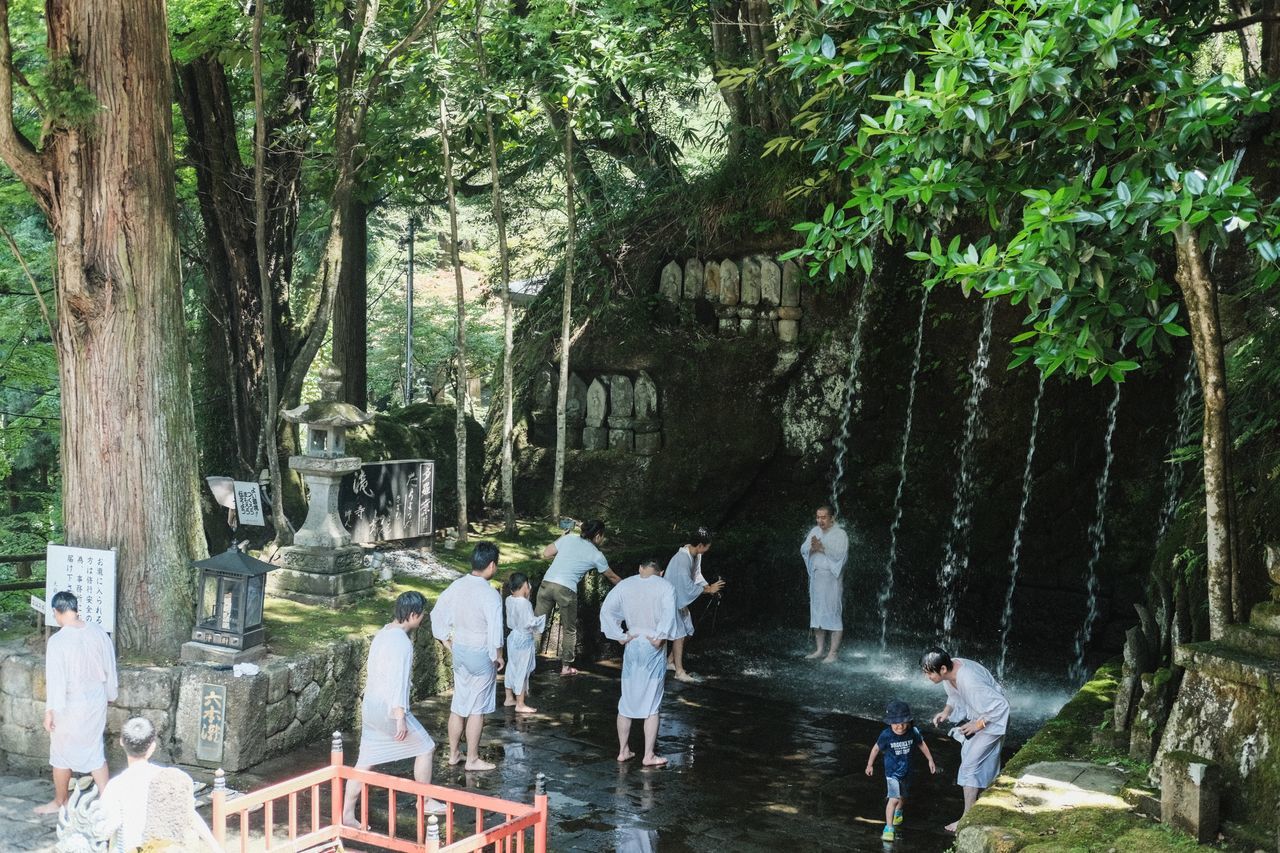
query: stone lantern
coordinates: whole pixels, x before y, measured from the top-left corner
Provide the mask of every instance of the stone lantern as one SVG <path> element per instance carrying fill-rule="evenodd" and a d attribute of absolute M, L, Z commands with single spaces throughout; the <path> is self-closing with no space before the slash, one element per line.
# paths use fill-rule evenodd
<path fill-rule="evenodd" d="M 191 641 L 183 645 L 181 655 L 183 661 L 204 661 L 232 664 L 256 659 L 264 653 L 263 603 L 266 574 L 276 567 L 241 552 L 234 544 L 228 550 L 211 558 L 194 562 L 194 566 L 200 570 L 196 622 Z"/>
<path fill-rule="evenodd" d="M 354 545 L 338 514 L 339 489 L 342 478 L 362 467 L 360 458 L 345 455 L 345 434 L 347 429 L 367 423 L 372 418 L 356 406 L 337 400 L 341 387 L 341 373 L 331 365 L 321 370 L 320 399 L 283 412 L 284 419 L 305 427 L 304 454 L 290 457 L 288 466 L 302 475 L 309 492 L 308 514 L 302 527 L 295 533 L 293 545 L 282 549 L 282 567 L 271 575 L 269 589 L 274 595 L 306 603 L 332 605 L 349 603 L 365 593 L 372 587 L 373 573 L 363 567 L 363 550 Z"/>

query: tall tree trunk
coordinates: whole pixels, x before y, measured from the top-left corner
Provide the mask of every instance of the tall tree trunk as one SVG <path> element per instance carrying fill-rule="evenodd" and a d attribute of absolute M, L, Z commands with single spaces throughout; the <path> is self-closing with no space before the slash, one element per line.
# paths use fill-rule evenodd
<path fill-rule="evenodd" d="M 572 323 L 572 296 L 573 290 L 576 235 L 576 218 L 574 188 L 575 180 L 575 169 L 573 143 L 574 125 L 571 101 L 564 118 L 565 195 L 567 224 L 565 260 L 563 281 L 559 378 L 556 415 L 557 419 L 552 501 L 552 517 L 559 520 L 562 510 L 562 497 L 567 439 L 567 401 L 570 372 L 570 358 Z"/>
<path fill-rule="evenodd" d="M 367 303 L 368 223 L 369 205 L 357 194 L 350 199 L 343 223 L 345 233 L 342 239 L 343 258 L 335 298 L 332 334 L 333 363 L 342 373 L 342 399 L 363 409 L 367 407 Z"/>
<path fill-rule="evenodd" d="M 1230 440 L 1225 359 L 1219 318 L 1216 288 L 1209 274 L 1195 229 L 1184 224 L 1175 232 L 1177 263 L 1175 277 L 1184 296 L 1203 395 L 1203 429 L 1202 438 L 1207 530 L 1207 569 L 1209 600 L 1210 639 L 1219 639 L 1235 618 L 1233 611 L 1234 588 L 1238 581 L 1231 548 L 1232 518 Z"/>
<path fill-rule="evenodd" d="M 449 141 L 449 127 L 446 96 L 442 89 L 439 104 L 441 142 L 450 227 L 450 256 L 455 278 L 456 294 L 456 322 L 457 326 L 455 384 L 455 432 L 457 463 L 456 483 L 458 502 L 458 526 L 457 541 L 464 544 L 467 540 L 468 513 L 467 502 L 467 461 L 466 406 L 468 390 L 468 376 L 466 360 L 466 303 L 458 243 L 457 209 Z"/>
<path fill-rule="evenodd" d="M 63 499 L 66 541 L 74 545 L 118 549 L 116 642 L 121 651 L 159 660 L 176 658 L 181 643 L 189 639 L 194 613 L 192 561 L 206 555 L 200 525 L 194 430 L 178 250 L 171 118 L 172 90 L 166 12 L 163 0 L 50 0 L 45 10 L 50 61 L 67 66 L 102 108 L 75 126 L 51 127 L 45 151 L 38 153 L 13 125 L 8 0 L 0 0 L 0 154 L 49 216 L 57 260 L 57 346 L 61 394 Z"/>
<path fill-rule="evenodd" d="M 518 533 L 514 503 L 513 447 L 514 417 L 513 318 L 510 288 L 510 267 L 500 168 L 493 112 L 486 103 L 485 122 L 488 145 L 492 188 L 492 211 L 497 233 L 503 317 L 503 342 L 502 391 L 503 420 L 500 464 L 502 497 L 506 534 L 513 537 Z M 487 88 L 489 84 L 488 69 L 480 27 L 484 3 L 477 3 L 474 36 L 482 84 Z"/>

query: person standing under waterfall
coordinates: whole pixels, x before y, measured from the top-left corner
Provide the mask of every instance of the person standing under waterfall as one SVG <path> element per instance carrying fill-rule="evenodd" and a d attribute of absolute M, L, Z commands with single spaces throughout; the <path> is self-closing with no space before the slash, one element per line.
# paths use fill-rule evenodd
<path fill-rule="evenodd" d="M 576 655 L 578 587 L 583 577 L 593 568 L 616 585 L 621 579 L 610 567 L 599 547 L 604 542 L 605 524 L 600 519 L 592 519 L 583 524 L 581 535 L 567 533 L 544 549 L 542 557 L 553 560 L 539 585 L 536 600 L 535 617 L 545 616 L 549 620 L 553 609 L 559 606 L 561 621 L 560 653 L 562 665 L 560 676 L 575 676 L 580 673 L 573 665 Z"/>
<path fill-rule="evenodd" d="M 946 721 L 965 722 L 951 731 L 953 736 L 958 732 L 962 738 L 961 763 L 957 775 L 957 784 L 963 788 L 964 815 L 970 810 L 980 793 L 994 781 L 1000 771 L 1000 753 L 1009 718 L 1010 706 L 1000 686 L 986 668 L 971 660 L 951 657 L 945 650 L 935 647 L 925 652 L 921 660 L 922 671 L 931 683 L 944 685 L 948 702 L 931 720 L 936 727 Z M 950 832 L 956 832 L 957 820 L 944 828 Z"/>
<path fill-rule="evenodd" d="M 367 656 L 365 690 L 361 706 L 361 728 L 360 747 L 355 766 L 356 770 L 370 770 L 377 765 L 409 758 L 414 758 L 413 774 L 415 781 L 430 784 L 436 743 L 409 710 L 414 650 L 410 634 L 420 626 L 426 614 L 425 598 L 419 591 L 411 590 L 400 594 L 394 604 L 393 619 L 373 636 Z M 356 816 L 356 803 L 361 793 L 362 783 L 353 779 L 346 783 L 343 808 L 343 822 L 349 826 L 363 829 Z M 428 812 L 442 812 L 445 805 L 434 800 L 428 800 L 425 807 Z"/>
<path fill-rule="evenodd" d="M 711 548 L 711 535 L 706 527 L 698 527 L 689 535 L 687 544 L 680 548 L 667 564 L 663 577 L 674 587 L 682 628 L 682 635 L 673 639 L 668 657 L 668 669 L 674 669 L 676 680 L 695 683 L 701 680 L 685 670 L 683 655 L 686 639 L 694 634 L 694 625 L 690 609 L 691 605 L 702 595 L 718 595 L 725 585 L 723 578 L 709 585 L 701 571 L 701 558 Z"/>
<path fill-rule="evenodd" d="M 496 765 L 479 757 L 479 742 L 485 715 L 494 711 L 496 706 L 496 673 L 504 667 L 503 644 L 503 603 L 500 593 L 489 584 L 497 569 L 500 549 L 491 542 L 480 542 L 474 548 L 471 560 L 471 573 L 457 579 L 441 595 L 431 613 L 432 634 L 452 653 L 454 684 L 448 725 L 450 766 L 460 763 L 459 745 L 465 729 L 467 745 L 465 768 L 468 772 L 494 770 Z"/>
<path fill-rule="evenodd" d="M 835 520 L 833 508 L 824 504 L 815 510 L 815 523 L 800 549 L 808 573 L 810 600 L 810 626 L 814 633 L 815 650 L 807 655 L 807 659 L 822 659 L 823 663 L 835 663 L 843 634 L 842 610 L 843 602 L 842 574 L 848 555 L 848 538 L 846 532 Z"/>
<path fill-rule="evenodd" d="M 90 773 L 100 793 L 108 784 L 108 768 L 104 747 L 104 733 L 107 721 L 107 704 L 116 700 L 118 686 L 115 656 L 111 640 L 101 626 L 80 619 L 77 598 L 71 591 L 59 591 L 50 602 L 59 630 L 48 640 L 45 660 L 46 704 L 43 725 L 50 738 L 50 761 L 54 786 L 54 800 L 33 809 L 36 814 L 56 814 L 67 801 L 72 773 Z"/>
<path fill-rule="evenodd" d="M 619 746 L 618 761 L 623 762 L 635 757 L 628 743 L 633 720 L 643 720 L 644 740 L 643 766 L 662 766 L 668 763 L 666 758 L 656 755 L 655 748 L 659 722 L 659 711 L 665 688 L 665 643 L 682 631 L 676 605 L 675 590 L 659 573 L 658 563 L 652 559 L 640 563 L 638 574 L 621 581 L 607 595 L 601 607 L 601 628 L 606 637 L 623 645 L 624 653 L 617 727 Z"/>

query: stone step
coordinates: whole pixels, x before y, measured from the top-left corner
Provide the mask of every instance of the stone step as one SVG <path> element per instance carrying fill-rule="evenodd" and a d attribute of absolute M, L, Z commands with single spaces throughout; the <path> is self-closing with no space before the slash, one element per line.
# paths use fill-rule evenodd
<path fill-rule="evenodd" d="M 1280 660 L 1280 634 L 1275 633 L 1261 629 L 1252 625 L 1231 625 L 1225 630 L 1222 643 L 1262 657 Z"/>
<path fill-rule="evenodd" d="M 1188 668 L 1195 668 L 1203 674 L 1213 676 L 1223 680 L 1268 691 L 1280 688 L 1280 659 L 1241 649 L 1222 641 L 1211 641 L 1177 646 L 1174 654 L 1175 664 Z"/>

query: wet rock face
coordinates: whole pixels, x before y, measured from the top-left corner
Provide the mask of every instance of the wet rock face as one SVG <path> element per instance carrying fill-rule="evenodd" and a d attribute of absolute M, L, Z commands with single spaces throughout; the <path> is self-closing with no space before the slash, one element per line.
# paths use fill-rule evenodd
<path fill-rule="evenodd" d="M 844 407 L 856 286 L 839 293 L 800 283 L 800 268 L 785 263 L 778 279 L 756 275 L 755 267 L 707 263 L 701 273 L 702 302 L 675 295 L 674 277 L 689 269 L 668 268 L 670 298 L 648 303 L 618 299 L 573 348 L 573 368 L 588 384 L 588 426 L 600 430 L 566 460 L 565 511 L 659 529 L 657 550 L 679 547 L 674 532 L 694 523 L 710 524 L 721 536 L 710 561 L 730 562 L 751 587 L 735 587 L 739 611 L 790 618 L 805 607 L 797 548 L 816 505 L 829 499 L 834 439 Z M 1034 654 L 1038 669 L 1069 668 L 1073 637 L 1088 609 L 1085 581 L 1097 477 L 1102 467 L 1109 387 L 1052 377 L 1045 387 L 1009 642 Z M 890 630 L 909 638 L 935 636 L 939 622 L 937 574 L 948 536 L 970 373 L 981 321 L 980 301 L 942 285 L 930 295 L 906 467 Z M 876 598 L 884 581 L 907 403 L 920 296 L 917 267 L 884 262 L 874 281 L 864 339 L 859 409 L 850 421 L 842 511 L 854 544 L 846 579 L 846 626 L 852 634 L 879 632 Z M 1022 494 L 1022 475 L 1039 375 L 1030 369 L 1006 370 L 1023 312 L 1002 303 L 996 311 L 981 428 L 973 445 L 973 526 L 965 544 L 969 561 L 957 584 L 957 631 L 974 657 L 995 653 L 1009 575 L 1009 552 Z M 1167 370 L 1129 377 L 1119 404 L 1100 573 L 1100 608 L 1087 663 L 1120 649 L 1146 578 L 1163 498 L 1163 474 L 1184 356 L 1178 355 Z M 650 447 L 636 422 L 591 424 L 591 387 L 612 394 L 611 375 L 631 378 L 630 405 L 638 405 L 635 378 L 646 372 L 660 392 L 662 444 Z M 517 445 L 517 501 L 521 512 L 545 513 L 554 462 L 546 444 L 532 439 Z M 741 331 L 738 303 L 756 290 L 775 311 L 803 310 L 803 327 L 795 344 Z M 528 394 L 517 432 L 533 437 L 537 400 Z M 486 490 L 497 494 L 498 468 L 487 470 Z M 729 321 L 737 331 L 727 338 L 720 327 Z"/>

